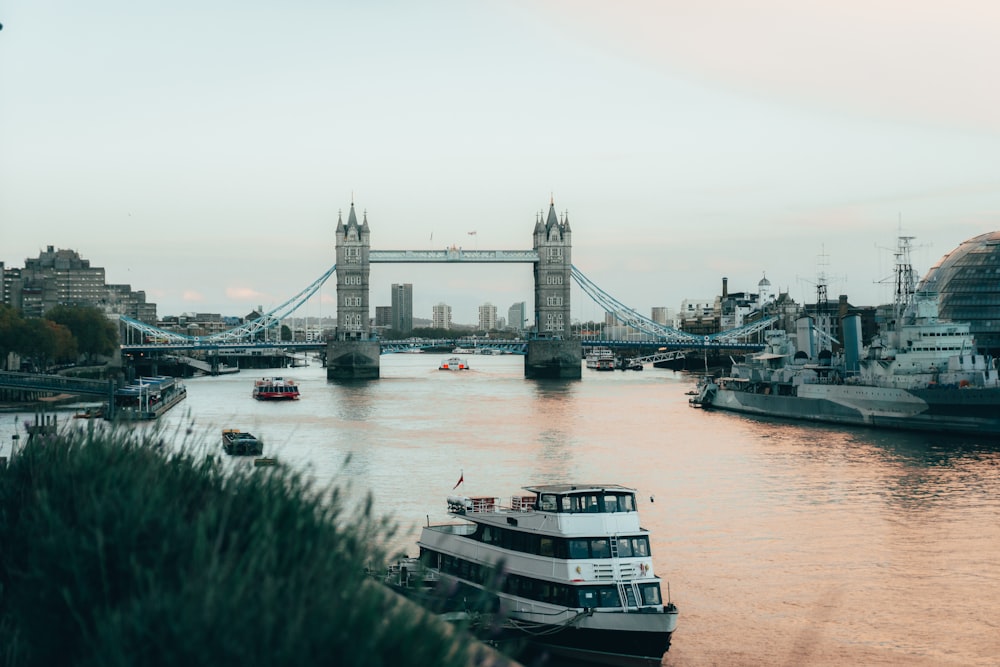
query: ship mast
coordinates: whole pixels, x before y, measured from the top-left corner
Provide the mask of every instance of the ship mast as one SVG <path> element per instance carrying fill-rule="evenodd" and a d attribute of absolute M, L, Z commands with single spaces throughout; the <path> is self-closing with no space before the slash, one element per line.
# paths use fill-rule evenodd
<path fill-rule="evenodd" d="M 916 282 L 910 256 L 911 242 L 915 237 L 901 235 L 898 239 L 898 246 L 895 255 L 895 284 L 894 315 L 897 327 L 901 324 L 904 313 L 912 302 L 916 287 Z"/>

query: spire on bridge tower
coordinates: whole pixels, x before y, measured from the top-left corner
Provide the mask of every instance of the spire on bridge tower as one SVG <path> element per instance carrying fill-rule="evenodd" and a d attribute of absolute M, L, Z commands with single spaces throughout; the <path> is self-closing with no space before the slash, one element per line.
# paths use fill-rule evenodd
<path fill-rule="evenodd" d="M 547 219 L 545 226 L 547 231 L 554 225 L 558 226 L 559 224 L 558 217 L 555 211 L 554 206 L 554 202 L 550 203 L 550 207 Z"/>

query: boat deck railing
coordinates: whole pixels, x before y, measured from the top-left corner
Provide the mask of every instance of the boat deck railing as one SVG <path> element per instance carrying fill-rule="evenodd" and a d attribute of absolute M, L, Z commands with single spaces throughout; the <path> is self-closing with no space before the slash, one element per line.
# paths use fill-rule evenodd
<path fill-rule="evenodd" d="M 537 497 L 532 495 L 512 496 L 509 506 L 500 505 L 500 499 L 496 497 L 459 497 L 449 496 L 448 501 L 449 512 L 457 513 L 494 513 L 517 512 L 522 513 L 536 510 Z"/>

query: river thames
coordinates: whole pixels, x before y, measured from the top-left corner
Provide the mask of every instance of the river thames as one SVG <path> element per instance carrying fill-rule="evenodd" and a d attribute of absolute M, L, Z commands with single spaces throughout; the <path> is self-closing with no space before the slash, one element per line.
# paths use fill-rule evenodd
<path fill-rule="evenodd" d="M 509 497 L 528 484 L 569 482 L 616 483 L 638 488 L 642 525 L 651 531 L 655 568 L 681 615 L 665 664 L 674 667 L 713 665 L 893 665 L 946 666 L 1000 664 L 1000 442 L 755 420 L 734 414 L 690 409 L 685 392 L 694 386 L 694 377 L 665 370 L 599 372 L 585 369 L 580 381 L 525 380 L 522 356 L 469 356 L 471 371 L 437 371 L 441 355 L 383 355 L 380 380 L 357 384 L 331 384 L 320 365 L 186 380 L 189 397 L 156 424 L 170 443 L 196 443 L 221 453 L 221 429 L 238 428 L 263 438 L 266 453 L 326 484 L 373 494 L 376 513 L 391 516 L 402 529 L 391 545 L 416 555 L 415 542 L 421 524 L 447 520 L 445 498 L 462 475 L 461 494 Z M 291 403 L 256 402 L 250 396 L 254 377 L 279 374 L 298 380 L 303 398 Z M 12 437 L 32 414 L 0 414 L 0 455 L 9 455 Z M 227 460 L 227 465 L 252 465 L 250 459 Z M 63 413 L 62 426 L 80 424 Z"/>

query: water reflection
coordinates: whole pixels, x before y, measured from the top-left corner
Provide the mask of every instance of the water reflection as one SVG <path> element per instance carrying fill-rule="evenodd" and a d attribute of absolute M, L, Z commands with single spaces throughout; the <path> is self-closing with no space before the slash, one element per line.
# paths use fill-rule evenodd
<path fill-rule="evenodd" d="M 538 481 L 545 480 L 555 483 L 568 481 L 575 469 L 573 463 L 573 398 L 576 388 L 576 383 L 563 381 L 537 380 L 533 382 L 535 398 L 532 403 L 533 412 L 532 421 L 538 425 L 537 438 L 540 448 L 537 454 L 539 465 Z"/>

